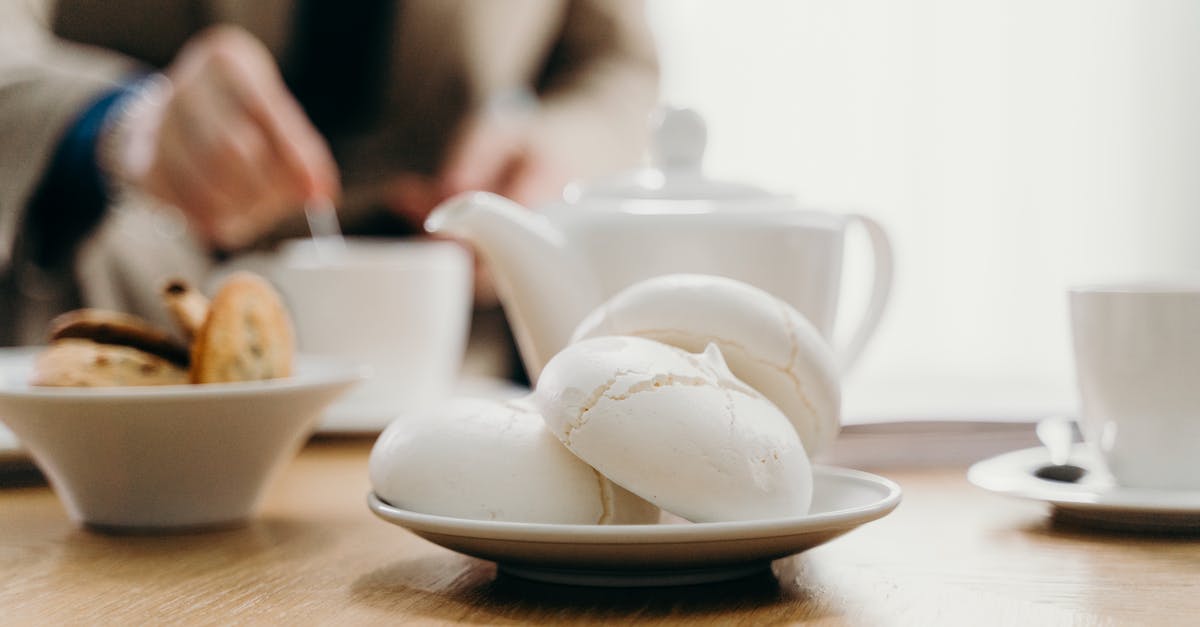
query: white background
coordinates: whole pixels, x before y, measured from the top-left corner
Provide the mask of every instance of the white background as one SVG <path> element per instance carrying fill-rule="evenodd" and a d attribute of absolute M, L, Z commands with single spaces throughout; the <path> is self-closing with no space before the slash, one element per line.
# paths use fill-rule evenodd
<path fill-rule="evenodd" d="M 1200 3 L 1189 0 L 887 0 L 733 1 L 651 0 L 648 11 L 662 54 L 664 102 L 698 108 L 709 122 L 708 172 L 794 193 L 807 206 L 840 211 L 860 210 L 883 220 L 895 239 L 897 275 L 892 307 L 875 341 L 848 382 L 849 413 L 1035 413 L 1075 407 L 1065 289 L 1071 284 L 1146 278 L 1186 278 L 1200 275 Z M 864 262 L 847 280 L 846 309 L 862 302 Z"/>

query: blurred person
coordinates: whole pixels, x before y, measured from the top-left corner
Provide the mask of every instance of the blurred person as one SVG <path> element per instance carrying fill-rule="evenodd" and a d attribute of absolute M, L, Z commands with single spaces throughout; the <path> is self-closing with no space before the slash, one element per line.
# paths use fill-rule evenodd
<path fill-rule="evenodd" d="M 156 292 L 164 276 L 180 275 L 200 283 L 214 261 L 305 233 L 302 206 L 308 201 L 333 200 L 347 234 L 400 235 L 418 233 L 424 216 L 435 204 L 459 191 L 484 188 L 532 205 L 553 199 L 569 179 L 605 174 L 635 164 L 645 143 L 645 116 L 656 100 L 657 63 L 640 0 L 421 0 L 336 3 L 330 0 L 157 0 L 59 1 L 9 0 L 0 33 L 0 344 L 41 343 L 49 317 L 82 304 L 131 311 L 165 323 Z"/>

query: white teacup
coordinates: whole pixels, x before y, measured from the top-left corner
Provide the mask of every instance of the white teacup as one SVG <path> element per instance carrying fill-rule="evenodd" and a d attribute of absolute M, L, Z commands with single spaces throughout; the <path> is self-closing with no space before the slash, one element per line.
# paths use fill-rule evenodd
<path fill-rule="evenodd" d="M 371 377 L 331 407 L 321 427 L 333 431 L 371 431 L 380 429 L 399 415 L 422 410 L 449 396 L 455 384 L 465 348 L 472 304 L 472 263 L 470 253 L 458 244 L 446 241 L 349 238 L 346 249 L 326 259 L 318 256 L 312 240 L 296 240 L 285 245 L 271 274 L 291 309 L 296 326 L 298 349 L 307 354 L 334 356 L 370 366 Z"/>
<path fill-rule="evenodd" d="M 1070 290 L 1070 307 L 1085 437 L 1099 453 L 1116 482 L 1129 488 L 1200 489 L 1200 296 L 1200 284 L 1182 285 L 1131 284 L 1080 288 Z"/>

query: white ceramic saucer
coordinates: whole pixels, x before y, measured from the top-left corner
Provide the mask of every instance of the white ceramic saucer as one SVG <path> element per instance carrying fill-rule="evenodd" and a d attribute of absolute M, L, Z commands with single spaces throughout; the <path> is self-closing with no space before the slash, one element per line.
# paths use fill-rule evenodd
<path fill-rule="evenodd" d="M 900 487 L 891 481 L 865 472 L 829 467 L 815 467 L 814 502 L 809 515 L 792 518 L 724 523 L 675 523 L 651 525 L 561 525 L 469 520 L 418 513 L 392 506 L 372 494 L 367 498 L 370 509 L 382 519 L 406 528 L 429 541 L 461 553 L 498 562 L 500 570 L 516 576 L 544 582 L 597 586 L 656 586 L 706 583 L 742 577 L 768 569 L 770 561 L 810 549 L 891 512 L 900 503 Z"/>
<path fill-rule="evenodd" d="M 970 468 L 967 478 L 975 485 L 994 492 L 1020 498 L 1043 501 L 1056 506 L 1056 516 L 1061 520 L 1094 526 L 1125 530 L 1168 531 L 1200 531 L 1200 491 L 1134 489 L 1118 486 L 1105 471 L 1094 453 L 1085 445 L 1076 445 L 1070 462 L 1089 470 L 1080 481 L 1073 483 L 1056 482 L 1039 478 L 1032 473 L 1050 461 L 1046 448 L 1037 447 L 1006 453 L 977 463 Z"/>

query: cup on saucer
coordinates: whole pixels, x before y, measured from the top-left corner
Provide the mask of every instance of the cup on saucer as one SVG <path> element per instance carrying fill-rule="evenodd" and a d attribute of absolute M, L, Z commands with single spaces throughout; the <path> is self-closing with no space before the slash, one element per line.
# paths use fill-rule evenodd
<path fill-rule="evenodd" d="M 1200 490 L 1200 289 L 1200 284 L 1133 283 L 1082 287 L 1069 290 L 1070 311 L 1078 387 L 1081 397 L 1083 434 L 1117 483 L 1123 487 L 1174 490 Z"/>
<path fill-rule="evenodd" d="M 415 239 L 347 238 L 346 247 L 335 255 L 318 255 L 312 239 L 297 240 L 284 244 L 270 274 L 290 307 L 295 322 L 298 348 L 304 353 L 335 357 L 370 367 L 371 377 L 331 407 L 320 428 L 326 431 L 363 432 L 379 431 L 398 416 L 425 409 L 453 393 L 467 340 L 472 302 L 472 262 L 470 252 L 455 242 Z"/>

